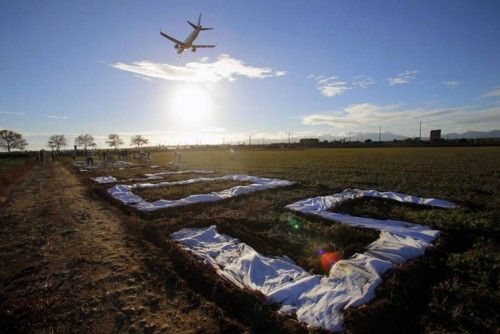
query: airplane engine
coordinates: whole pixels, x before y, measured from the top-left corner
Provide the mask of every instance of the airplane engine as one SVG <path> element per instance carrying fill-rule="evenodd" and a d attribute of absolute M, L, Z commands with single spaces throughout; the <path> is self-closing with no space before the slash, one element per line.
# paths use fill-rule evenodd
<path fill-rule="evenodd" d="M 191 51 L 194 52 L 196 52 L 196 48 L 194 47 L 192 47 Z"/>
<path fill-rule="evenodd" d="M 179 45 L 180 44 L 175 44 L 174 47 L 176 49 L 178 49 Z"/>

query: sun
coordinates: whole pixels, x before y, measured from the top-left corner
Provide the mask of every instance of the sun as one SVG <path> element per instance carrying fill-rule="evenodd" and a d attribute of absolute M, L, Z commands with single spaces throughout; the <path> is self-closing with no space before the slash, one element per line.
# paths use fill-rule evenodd
<path fill-rule="evenodd" d="M 181 125 L 190 126 L 195 126 L 202 125 L 209 115 L 212 105 L 210 96 L 204 88 L 197 86 L 187 86 L 189 87 L 184 87 L 175 93 L 171 105 L 173 113 Z"/>

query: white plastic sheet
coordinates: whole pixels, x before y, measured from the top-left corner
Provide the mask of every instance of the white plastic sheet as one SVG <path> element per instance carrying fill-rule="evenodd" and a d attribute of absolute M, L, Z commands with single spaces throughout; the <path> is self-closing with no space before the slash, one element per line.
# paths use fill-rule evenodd
<path fill-rule="evenodd" d="M 299 320 L 311 326 L 337 331 L 343 328 L 342 310 L 350 306 L 360 305 L 368 302 L 375 297 L 375 289 L 382 281 L 382 275 L 394 265 L 423 254 L 440 232 L 428 227 L 399 221 L 364 218 L 332 213 L 327 210 L 348 199 L 366 196 L 387 198 L 399 201 L 445 208 L 452 208 L 457 206 L 450 202 L 434 199 L 427 199 L 390 192 L 383 193 L 376 191 L 347 190 L 342 193 L 309 199 L 291 204 L 286 207 L 291 210 L 317 215 L 354 226 L 376 229 L 382 231 L 378 239 L 369 245 L 363 254 L 356 254 L 349 259 L 341 260 L 334 264 L 326 276 L 312 275 L 296 265 L 288 258 L 267 257 L 260 254 L 251 247 L 231 237 L 217 233 L 215 226 L 204 228 L 183 229 L 171 235 L 172 239 L 182 244 L 184 248 L 196 254 L 215 268 L 217 272 L 239 286 L 260 291 L 272 301 L 281 304 L 281 313 L 294 312 Z"/>
<path fill-rule="evenodd" d="M 140 211 L 152 211 L 165 208 L 175 207 L 204 202 L 212 202 L 241 195 L 274 188 L 294 185 L 292 181 L 267 178 L 245 175 L 228 175 L 217 177 L 206 177 L 175 181 L 168 181 L 156 183 L 138 183 L 130 185 L 117 185 L 109 189 L 108 192 L 112 197 L 126 204 L 133 204 L 133 207 Z M 191 195 L 181 199 L 173 200 L 167 200 L 163 199 L 152 202 L 148 202 L 139 196 L 133 193 L 133 189 L 146 189 L 191 184 L 201 182 L 223 181 L 228 180 L 247 182 L 252 182 L 249 185 L 237 186 L 217 192 L 213 192 L 206 194 L 201 194 Z"/>
<path fill-rule="evenodd" d="M 97 182 L 102 184 L 107 183 L 124 182 L 145 181 L 157 180 L 162 178 L 165 176 L 169 175 L 190 174 L 188 173 L 197 174 L 210 174 L 214 171 L 202 170 L 182 170 L 180 171 L 165 171 L 161 172 L 144 174 L 145 177 L 139 178 L 134 178 L 122 180 L 118 181 L 115 177 L 111 176 L 104 176 L 93 178 L 93 180 Z M 150 168 L 154 168 L 151 165 Z M 124 168 L 119 168 L 122 169 Z"/>
<path fill-rule="evenodd" d="M 92 178 L 94 181 L 100 184 L 102 184 L 113 183 L 117 181 L 117 179 L 115 177 L 111 176 L 102 176 L 98 177 Z"/>

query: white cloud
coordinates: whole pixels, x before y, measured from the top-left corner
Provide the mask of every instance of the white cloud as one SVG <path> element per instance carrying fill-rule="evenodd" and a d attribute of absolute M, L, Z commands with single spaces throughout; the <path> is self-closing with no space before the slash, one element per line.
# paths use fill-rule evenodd
<path fill-rule="evenodd" d="M 496 97 L 500 97 L 500 86 L 496 86 L 494 89 L 482 96 L 483 98 Z"/>
<path fill-rule="evenodd" d="M 344 81 L 338 81 L 336 77 L 328 77 L 330 78 L 325 78 L 317 80 L 317 86 L 323 96 L 331 97 L 342 94 L 348 90 L 352 88 L 348 86 L 348 83 Z"/>
<path fill-rule="evenodd" d="M 206 57 L 197 62 L 190 62 L 183 66 L 179 66 L 162 63 L 156 63 L 148 61 L 141 61 L 130 64 L 120 63 L 111 64 L 112 67 L 137 74 L 144 78 L 157 78 L 174 81 L 203 82 L 214 82 L 222 80 L 233 81 L 239 76 L 255 79 L 261 79 L 271 77 L 285 76 L 286 72 L 281 70 L 274 70 L 269 67 L 256 67 L 245 64 L 242 60 L 234 58 L 227 54 L 221 54 L 215 61 L 211 62 Z"/>
<path fill-rule="evenodd" d="M 18 112 L 10 112 L 0 111 L 0 114 L 9 115 L 24 115 L 24 113 Z"/>
<path fill-rule="evenodd" d="M 349 81 L 342 81 L 336 76 L 327 77 L 322 75 L 318 76 L 313 75 L 309 75 L 308 78 L 312 78 L 316 80 L 318 89 L 322 95 L 329 97 L 337 96 L 342 94 L 348 90 L 356 88 L 366 88 L 376 83 L 375 80 L 368 76 L 362 75 L 354 77 Z"/>
<path fill-rule="evenodd" d="M 57 115 L 47 115 L 47 118 L 54 119 L 65 120 L 69 118 L 67 116 Z"/>
<path fill-rule="evenodd" d="M 327 125 L 342 129 L 355 129 L 366 130 L 380 125 L 384 125 L 402 134 L 409 129 L 415 128 L 415 124 L 421 120 L 425 123 L 432 124 L 437 127 L 446 127 L 451 130 L 456 128 L 461 125 L 481 124 L 490 127 L 500 127 L 500 107 L 478 107 L 470 106 L 446 108 L 415 108 L 405 109 L 398 105 L 378 105 L 367 103 L 362 103 L 348 106 L 342 109 L 326 113 L 319 113 L 302 116 L 302 124 L 309 125 Z"/>
<path fill-rule="evenodd" d="M 213 133 L 222 133 L 226 130 L 223 128 L 215 126 L 210 126 L 212 127 L 208 127 L 201 130 L 202 132 Z"/>
<path fill-rule="evenodd" d="M 407 70 L 407 71 L 400 73 L 393 77 L 388 78 L 388 80 L 389 86 L 400 85 L 409 83 L 415 79 L 418 72 L 417 70 Z"/>
<path fill-rule="evenodd" d="M 138 74 L 134 74 L 134 76 L 138 78 L 148 82 L 152 82 L 153 80 L 152 78 L 144 76 Z"/>
<path fill-rule="evenodd" d="M 454 88 L 462 83 L 461 81 L 452 80 L 450 81 L 445 81 L 440 84 L 442 84 L 450 88 Z"/>
<path fill-rule="evenodd" d="M 352 85 L 356 87 L 362 88 L 366 88 L 370 86 L 375 84 L 376 82 L 374 79 L 368 76 L 364 75 L 361 75 L 353 77 L 352 81 Z"/>

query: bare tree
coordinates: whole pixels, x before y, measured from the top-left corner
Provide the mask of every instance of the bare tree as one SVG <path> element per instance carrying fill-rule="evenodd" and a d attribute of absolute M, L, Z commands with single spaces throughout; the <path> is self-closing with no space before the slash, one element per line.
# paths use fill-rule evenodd
<path fill-rule="evenodd" d="M 17 149 L 24 150 L 27 145 L 28 145 L 26 141 L 21 134 L 15 132 L 10 130 L 1 130 L 0 133 L 0 147 L 6 149 L 10 155 L 12 149 Z"/>
<path fill-rule="evenodd" d="M 140 135 L 136 135 L 131 138 L 131 145 L 136 145 L 138 149 L 141 145 L 145 145 L 149 143 L 149 140 L 146 138 Z"/>
<path fill-rule="evenodd" d="M 114 147 L 115 149 L 116 150 L 119 146 L 124 144 L 124 141 L 120 138 L 118 134 L 111 134 L 108 136 L 108 140 L 106 141 L 110 147 Z"/>
<path fill-rule="evenodd" d="M 76 138 L 75 139 L 75 144 L 78 148 L 78 146 L 83 146 L 85 151 L 85 155 L 87 152 L 87 148 L 90 147 L 94 147 L 97 145 L 96 144 L 92 135 L 88 134 L 83 134 L 85 135 L 81 135 Z"/>
<path fill-rule="evenodd" d="M 49 138 L 48 142 L 48 146 L 52 149 L 54 149 L 57 151 L 59 151 L 61 147 L 63 147 L 67 145 L 66 139 L 64 135 L 60 134 L 61 135 L 53 135 Z"/>

